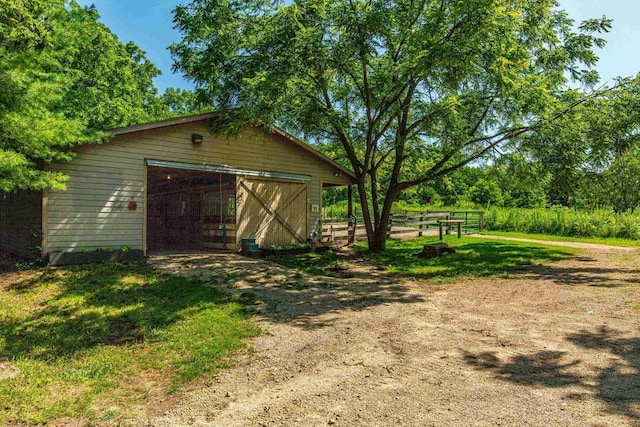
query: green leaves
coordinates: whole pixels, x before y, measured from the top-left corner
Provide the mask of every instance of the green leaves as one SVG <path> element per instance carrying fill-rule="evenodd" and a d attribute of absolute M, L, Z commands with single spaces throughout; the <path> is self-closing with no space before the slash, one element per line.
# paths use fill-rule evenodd
<path fill-rule="evenodd" d="M 71 159 L 73 147 L 82 143 L 102 141 L 105 137 L 103 130 L 156 119 L 168 114 L 167 108 L 156 95 L 152 80 L 160 72 L 132 42 L 124 44 L 105 26 L 97 22 L 99 16 L 94 7 L 83 8 L 74 1 L 50 0 L 0 0 L 0 133 L 0 190 L 64 188 L 64 176 L 45 171 L 47 165 L 54 161 Z"/>

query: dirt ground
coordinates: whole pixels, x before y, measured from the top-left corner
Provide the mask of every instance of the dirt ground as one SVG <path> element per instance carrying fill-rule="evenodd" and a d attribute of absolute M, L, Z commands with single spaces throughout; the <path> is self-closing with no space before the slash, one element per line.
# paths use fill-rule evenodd
<path fill-rule="evenodd" d="M 580 255 L 566 261 L 534 266 L 523 272 L 499 278 L 455 280 L 445 284 L 393 280 L 371 266 L 357 265 L 352 278 L 321 278 L 307 276 L 266 261 L 241 258 L 234 255 L 157 257 L 152 260 L 159 269 L 218 282 L 224 281 L 232 292 L 250 292 L 261 302 L 256 305 L 258 322 L 266 333 L 250 342 L 254 351 L 243 356 L 234 367 L 220 372 L 215 380 L 195 386 L 168 407 L 151 407 L 146 419 L 134 420 L 134 424 L 161 426 L 399 426 L 640 426 L 640 253 L 636 250 L 577 244 L 583 249 Z"/>

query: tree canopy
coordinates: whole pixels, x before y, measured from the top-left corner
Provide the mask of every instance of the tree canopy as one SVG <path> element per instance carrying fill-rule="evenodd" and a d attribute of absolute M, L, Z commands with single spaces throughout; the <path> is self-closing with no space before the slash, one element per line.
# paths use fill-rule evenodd
<path fill-rule="evenodd" d="M 74 1 L 52 0 L 0 0 L 0 191 L 23 189 L 64 188 L 65 177 L 59 173 L 47 171 L 45 166 L 52 161 L 70 159 L 72 155 L 71 148 L 81 143 L 102 141 L 106 129 L 154 119 L 166 112 L 166 106 L 157 98 L 152 79 L 160 72 L 134 43 L 123 43 L 105 26 L 98 22 L 98 14 L 94 7 L 83 8 Z"/>
<path fill-rule="evenodd" d="M 292 2 L 251 0 L 195 0 L 175 10 L 175 24 L 182 33 L 182 41 L 171 46 L 176 68 L 194 80 L 215 107 L 228 112 L 225 129 L 236 129 L 239 122 L 277 123 L 312 140 L 338 145 L 355 173 L 371 250 L 383 250 L 387 221 L 395 197 L 408 188 L 431 181 L 486 156 L 501 145 L 532 132 L 573 105 L 580 95 L 566 96 L 568 78 L 590 85 L 598 81 L 597 73 L 589 69 L 598 61 L 593 49 L 605 43 L 596 35 L 611 25 L 606 18 L 586 21 L 576 30 L 573 22 L 554 0 L 396 0 L 301 0 Z"/>
<path fill-rule="evenodd" d="M 629 202 L 637 198 L 632 195 L 640 190 L 635 180 L 625 178 L 626 185 L 614 185 L 612 178 L 632 175 L 634 166 L 633 155 L 640 147 L 640 75 L 632 78 L 619 78 L 613 87 L 602 89 L 598 96 L 586 100 L 570 112 L 524 140 L 520 146 L 521 150 L 528 155 L 529 160 L 544 166 L 545 170 L 551 175 L 549 195 L 550 203 L 586 207 L 597 205 L 610 206 L 619 211 L 631 210 L 635 206 Z"/>

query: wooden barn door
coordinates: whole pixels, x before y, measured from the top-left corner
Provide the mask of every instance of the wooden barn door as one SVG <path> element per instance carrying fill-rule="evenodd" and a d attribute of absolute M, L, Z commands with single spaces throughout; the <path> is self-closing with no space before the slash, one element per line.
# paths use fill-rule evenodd
<path fill-rule="evenodd" d="M 242 238 L 255 238 L 259 246 L 264 247 L 275 244 L 280 245 L 299 243 L 306 241 L 308 234 L 308 200 L 307 196 L 308 186 L 305 182 L 280 182 L 246 178 L 238 180 L 238 235 Z"/>

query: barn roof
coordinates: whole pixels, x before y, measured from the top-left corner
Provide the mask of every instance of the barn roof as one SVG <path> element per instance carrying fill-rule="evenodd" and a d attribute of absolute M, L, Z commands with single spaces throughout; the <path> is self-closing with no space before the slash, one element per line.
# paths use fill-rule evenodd
<path fill-rule="evenodd" d="M 204 113 L 162 120 L 122 127 L 112 129 L 107 132 L 115 136 L 150 130 L 178 125 L 200 121 L 212 119 L 216 117 L 218 113 L 214 112 Z M 308 144 L 278 127 L 272 126 L 274 132 L 318 159 L 329 164 L 351 178 L 355 179 L 354 173 L 322 153 L 312 147 Z"/>

